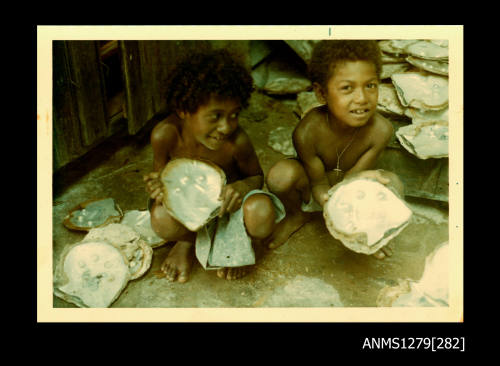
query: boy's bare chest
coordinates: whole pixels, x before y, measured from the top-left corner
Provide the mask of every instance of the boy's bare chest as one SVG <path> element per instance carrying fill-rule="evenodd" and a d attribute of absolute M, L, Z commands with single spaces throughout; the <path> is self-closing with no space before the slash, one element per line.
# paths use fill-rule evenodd
<path fill-rule="evenodd" d="M 344 172 L 354 166 L 366 149 L 367 143 L 361 131 L 345 136 L 336 136 L 331 131 L 322 135 L 322 139 L 316 144 L 317 153 L 325 166 L 326 171 L 330 171 L 337 168 L 337 164 Z"/>

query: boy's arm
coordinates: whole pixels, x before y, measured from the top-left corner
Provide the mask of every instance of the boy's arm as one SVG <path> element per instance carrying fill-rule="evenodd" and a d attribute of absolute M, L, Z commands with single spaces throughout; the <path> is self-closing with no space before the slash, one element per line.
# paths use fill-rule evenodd
<path fill-rule="evenodd" d="M 261 189 L 263 185 L 263 172 L 253 146 L 247 134 L 241 128 L 235 140 L 235 146 L 234 155 L 239 171 L 244 178 L 234 182 L 225 186 L 220 198 L 223 202 L 219 215 L 221 216 L 227 212 L 233 212 L 241 206 L 242 200 L 249 191 L 256 189 Z"/>
<path fill-rule="evenodd" d="M 153 129 L 150 140 L 151 142 L 153 153 L 153 170 L 154 171 L 143 177 L 146 184 L 146 190 L 150 195 L 151 198 L 158 200 L 162 200 L 163 196 L 163 187 L 159 178 L 162 171 L 170 159 L 170 152 L 172 148 L 176 144 L 177 138 L 177 132 L 174 126 L 167 124 L 159 124 Z"/>
<path fill-rule="evenodd" d="M 177 132 L 174 126 L 169 124 L 158 124 L 153 130 L 151 136 L 151 142 L 153 153 L 153 168 L 154 172 L 161 173 L 162 170 L 166 165 L 170 159 L 170 152 L 172 148 L 176 144 L 178 136 Z"/>
<path fill-rule="evenodd" d="M 327 202 L 328 196 L 328 191 L 330 187 L 330 184 L 326 174 L 324 163 L 318 155 L 315 147 L 314 138 L 314 132 L 313 130 L 298 127 L 293 134 L 293 138 L 294 146 L 307 174 L 310 181 L 312 195 L 315 201 L 319 203 L 322 207 Z"/>
<path fill-rule="evenodd" d="M 246 177 L 246 178 L 239 180 L 248 184 L 249 190 L 258 189 L 262 188 L 263 182 L 263 171 L 260 165 L 256 152 L 250 139 L 244 130 L 240 130 L 235 142 L 235 151 L 234 156 L 238 166 L 238 168 L 242 175 Z"/>

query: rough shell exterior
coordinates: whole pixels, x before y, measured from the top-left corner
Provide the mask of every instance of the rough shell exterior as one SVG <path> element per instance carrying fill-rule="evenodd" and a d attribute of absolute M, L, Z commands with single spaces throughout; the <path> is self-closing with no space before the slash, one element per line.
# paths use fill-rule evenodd
<path fill-rule="evenodd" d="M 395 87 L 392 84 L 382 83 L 379 86 L 378 108 L 383 111 L 387 113 L 393 113 L 399 115 L 404 115 L 406 109 L 402 106 L 397 94 Z"/>
<path fill-rule="evenodd" d="M 406 54 L 417 57 L 422 59 L 437 60 L 448 60 L 448 47 L 443 47 L 433 42 L 429 41 L 419 41 L 414 43 L 408 44 L 404 49 Z"/>
<path fill-rule="evenodd" d="M 448 108 L 440 110 L 421 110 L 413 108 L 407 108 L 404 113 L 404 114 L 412 119 L 412 123 L 417 124 L 424 122 L 441 121 L 448 121 Z"/>
<path fill-rule="evenodd" d="M 390 78 L 392 74 L 397 73 L 402 73 L 408 71 L 411 67 L 411 65 L 405 62 L 403 63 L 396 63 L 384 64 L 383 63 L 381 72 L 380 79 L 383 79 Z"/>
<path fill-rule="evenodd" d="M 405 57 L 402 57 L 405 55 L 397 55 L 384 52 L 381 52 L 381 60 L 383 64 L 389 64 L 396 63 L 400 63 L 405 61 Z"/>
<path fill-rule="evenodd" d="M 121 251 L 127 259 L 130 273 L 130 279 L 132 280 L 140 277 L 150 268 L 153 254 L 152 248 L 141 239 L 139 234 L 127 225 L 113 223 L 101 228 L 92 229 L 84 238 L 83 241 L 106 241 Z"/>
<path fill-rule="evenodd" d="M 103 308 L 108 307 L 116 300 L 127 284 L 130 278 L 129 268 L 127 259 L 121 251 L 109 243 L 102 241 L 88 241 L 65 247 L 57 266 L 54 278 L 54 294 L 64 300 L 81 307 Z"/>
<path fill-rule="evenodd" d="M 300 117 L 301 119 L 311 110 L 319 106 L 323 105 L 323 103 L 319 102 L 315 94 L 315 92 L 302 92 L 297 95 L 297 103 L 298 109 L 297 113 Z"/>
<path fill-rule="evenodd" d="M 422 59 L 417 57 L 410 56 L 406 58 L 406 61 L 414 66 L 419 68 L 439 75 L 448 76 L 448 72 L 449 66 L 448 62 L 444 62 L 435 60 Z"/>
<path fill-rule="evenodd" d="M 70 230 L 83 231 L 88 231 L 93 228 L 102 227 L 111 223 L 119 222 L 123 216 L 123 214 L 119 206 L 115 202 L 113 198 L 105 198 L 103 199 L 95 199 L 86 201 L 81 203 L 71 210 L 63 222 L 63 225 Z"/>
<path fill-rule="evenodd" d="M 448 122 L 444 121 L 429 121 L 420 123 L 403 126 L 396 131 L 396 136 L 405 149 L 420 159 L 437 158 L 443 158 L 448 156 L 448 142 L 449 138 L 448 133 Z"/>
<path fill-rule="evenodd" d="M 382 40 L 384 41 L 379 41 L 379 46 L 381 50 L 382 51 L 391 54 L 399 55 L 408 53 L 405 49 L 408 46 L 414 43 L 418 42 L 418 40 Z"/>
<path fill-rule="evenodd" d="M 289 126 L 280 126 L 269 132 L 268 145 L 274 150 L 283 154 L 287 156 L 296 156 L 296 152 L 294 146 L 293 147 L 292 135 L 294 128 L 294 125 Z"/>
<path fill-rule="evenodd" d="M 223 187 L 226 182 L 226 177 L 224 171 L 219 167 L 211 162 L 184 158 L 179 158 L 169 162 L 161 173 L 161 178 L 164 188 L 164 197 L 163 202 L 169 213 L 191 231 L 197 231 L 209 221 L 216 216 L 222 202 L 218 200 Z"/>
<path fill-rule="evenodd" d="M 323 212 L 326 225 L 332 236 L 339 240 L 348 248 L 358 253 L 371 254 L 376 252 L 401 232 L 407 225 L 413 213 L 408 207 L 394 192 L 380 183 L 370 179 L 358 178 L 347 179 L 331 188 L 329 192 L 330 198 L 326 204 Z"/>

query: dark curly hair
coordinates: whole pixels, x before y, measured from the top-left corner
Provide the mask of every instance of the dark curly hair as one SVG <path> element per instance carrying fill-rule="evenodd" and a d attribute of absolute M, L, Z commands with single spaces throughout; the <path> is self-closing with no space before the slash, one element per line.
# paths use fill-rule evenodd
<path fill-rule="evenodd" d="M 253 80 L 247 68 L 225 49 L 219 49 L 191 53 L 179 62 L 168 77 L 166 83 L 166 94 L 167 109 L 170 114 L 177 110 L 184 110 L 194 114 L 200 106 L 208 102 L 211 96 L 238 100 L 243 108 L 247 107 L 251 93 L 254 89 Z"/>
<path fill-rule="evenodd" d="M 319 83 L 322 87 L 326 87 L 326 83 L 331 77 L 337 65 L 345 61 L 356 61 L 360 60 L 372 62 L 375 65 L 377 77 L 380 78 L 381 68 L 381 52 L 377 41 L 373 40 L 323 40 L 317 44 L 313 50 L 312 56 L 308 67 L 308 71 L 311 81 Z"/>

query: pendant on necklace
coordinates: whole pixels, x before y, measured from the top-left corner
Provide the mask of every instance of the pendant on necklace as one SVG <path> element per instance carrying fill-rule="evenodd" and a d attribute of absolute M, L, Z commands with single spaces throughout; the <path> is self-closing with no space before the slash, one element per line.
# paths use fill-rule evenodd
<path fill-rule="evenodd" d="M 340 176 L 344 173 L 343 172 L 341 169 L 337 168 L 333 169 L 333 170 L 336 174 L 337 177 L 342 177 Z"/>

